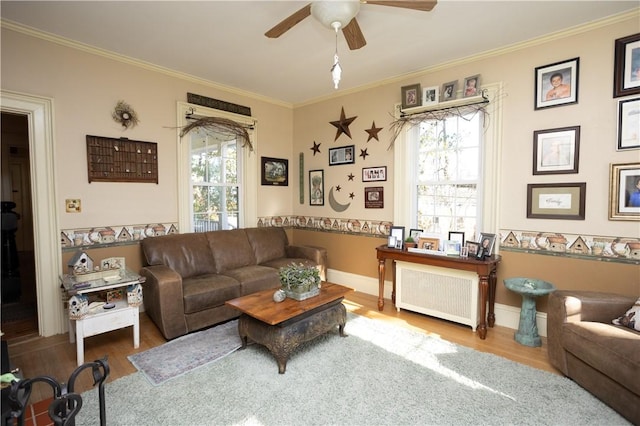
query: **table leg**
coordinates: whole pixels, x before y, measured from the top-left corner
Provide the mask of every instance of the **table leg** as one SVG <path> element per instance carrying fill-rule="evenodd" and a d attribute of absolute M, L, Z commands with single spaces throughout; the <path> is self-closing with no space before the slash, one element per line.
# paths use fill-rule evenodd
<path fill-rule="evenodd" d="M 496 288 L 497 278 L 495 269 L 491 271 L 489 278 L 489 289 L 488 312 L 487 321 L 489 327 L 494 327 L 495 323 L 495 314 L 494 310 L 495 304 Z"/>
<path fill-rule="evenodd" d="M 393 303 L 395 304 L 396 300 L 396 261 L 392 259 L 392 291 L 391 298 Z"/>
<path fill-rule="evenodd" d="M 477 328 L 478 335 L 482 339 L 486 339 L 487 329 L 487 299 L 489 283 L 488 282 L 488 276 L 482 275 L 479 282 L 480 298 L 480 322 Z"/>
<path fill-rule="evenodd" d="M 139 308 L 136 308 L 133 312 L 134 317 L 133 320 L 133 340 L 134 348 L 139 348 L 140 344 L 140 334 L 139 313 Z"/>
<path fill-rule="evenodd" d="M 79 319 L 75 321 L 76 329 L 76 338 L 77 360 L 77 366 L 84 364 L 84 339 L 83 320 Z"/>
<path fill-rule="evenodd" d="M 384 288 L 385 266 L 385 259 L 379 259 L 378 264 L 379 284 L 378 307 L 378 311 L 382 311 L 384 307 Z"/>

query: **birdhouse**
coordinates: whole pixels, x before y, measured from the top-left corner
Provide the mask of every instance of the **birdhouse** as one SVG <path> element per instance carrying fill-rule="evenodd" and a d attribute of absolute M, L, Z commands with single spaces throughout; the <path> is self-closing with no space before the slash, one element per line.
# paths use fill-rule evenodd
<path fill-rule="evenodd" d="M 87 273 L 93 271 L 93 260 L 86 252 L 79 250 L 81 251 L 77 251 L 67 264 L 69 274 Z"/>

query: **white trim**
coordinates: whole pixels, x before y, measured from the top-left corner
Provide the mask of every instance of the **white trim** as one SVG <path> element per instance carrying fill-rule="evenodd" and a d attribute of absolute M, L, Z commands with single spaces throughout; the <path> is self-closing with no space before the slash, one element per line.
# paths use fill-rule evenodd
<path fill-rule="evenodd" d="M 242 174 L 240 200 L 242 212 L 239 227 L 257 227 L 257 191 L 259 183 L 257 152 L 258 138 L 257 120 L 253 118 L 184 102 L 177 102 L 177 127 L 176 131 L 177 145 L 177 163 L 178 225 L 180 232 L 189 232 L 191 217 L 190 184 L 189 179 L 190 149 L 189 144 L 184 142 L 180 135 L 180 129 L 187 124 L 186 113 L 194 113 L 201 116 L 215 116 L 230 119 L 253 127 L 250 134 L 253 152 L 246 147 L 241 148 L 242 156 Z"/>
<path fill-rule="evenodd" d="M 3 112 L 11 112 L 28 116 L 33 214 L 36 288 L 38 311 L 39 334 L 44 337 L 65 332 L 66 325 L 59 287 L 59 277 L 61 273 L 61 253 L 59 235 L 58 210 L 56 204 L 55 154 L 53 120 L 54 108 L 52 99 L 3 90 L 0 94 L 0 104 Z"/>
<path fill-rule="evenodd" d="M 344 285 L 354 289 L 353 290 L 378 297 L 378 279 L 349 273 L 331 269 L 327 270 L 327 281 Z M 502 304 L 495 304 L 494 308 L 496 319 L 495 325 L 512 329 L 517 331 L 519 323 L 520 308 Z M 538 312 L 536 316 L 539 336 L 547 337 L 547 314 Z M 384 296 L 386 303 L 390 303 L 392 287 L 392 282 L 385 280 L 384 291 Z"/>

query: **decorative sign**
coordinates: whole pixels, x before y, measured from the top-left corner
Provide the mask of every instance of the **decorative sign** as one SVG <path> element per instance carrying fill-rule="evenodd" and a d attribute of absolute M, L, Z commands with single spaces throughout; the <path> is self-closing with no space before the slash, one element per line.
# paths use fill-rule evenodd
<path fill-rule="evenodd" d="M 367 187 L 364 189 L 365 193 L 365 208 L 384 208 L 384 198 L 383 187 Z"/>
<path fill-rule="evenodd" d="M 220 110 L 247 116 L 251 116 L 251 109 L 248 107 L 231 103 L 228 102 L 191 93 L 187 93 L 187 99 L 188 103 L 199 105 Z"/>

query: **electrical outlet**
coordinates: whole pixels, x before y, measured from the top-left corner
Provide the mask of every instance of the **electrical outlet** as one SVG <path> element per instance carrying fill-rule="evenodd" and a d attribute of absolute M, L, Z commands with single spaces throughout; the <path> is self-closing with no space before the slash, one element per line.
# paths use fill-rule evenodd
<path fill-rule="evenodd" d="M 67 199 L 65 200 L 66 212 L 69 213 L 80 213 L 81 211 L 81 200 L 79 199 Z"/>

